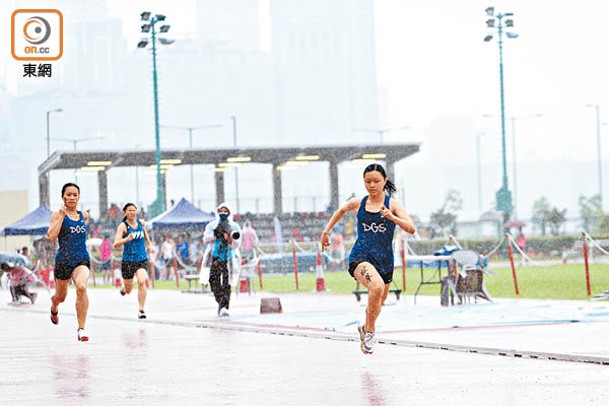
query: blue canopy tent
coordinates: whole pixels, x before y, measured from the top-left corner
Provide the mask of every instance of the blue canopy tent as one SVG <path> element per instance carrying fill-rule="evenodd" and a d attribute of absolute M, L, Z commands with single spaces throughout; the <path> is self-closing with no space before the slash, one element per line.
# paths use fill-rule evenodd
<path fill-rule="evenodd" d="M 45 235 L 49 226 L 52 213 L 46 206 L 39 206 L 37 209 L 31 212 L 24 217 L 13 224 L 4 228 L 3 233 L 4 236 L 27 235 Z"/>
<path fill-rule="evenodd" d="M 148 221 L 147 226 L 156 229 L 187 229 L 202 228 L 215 219 L 215 214 L 205 212 L 195 207 L 183 197 L 181 200 L 168 210 L 156 217 Z"/>

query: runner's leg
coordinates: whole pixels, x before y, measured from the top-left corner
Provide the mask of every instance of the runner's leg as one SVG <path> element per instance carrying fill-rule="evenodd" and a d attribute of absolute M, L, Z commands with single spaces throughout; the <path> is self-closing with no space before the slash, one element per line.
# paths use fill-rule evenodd
<path fill-rule="evenodd" d="M 361 262 L 356 268 L 354 274 L 355 279 L 368 289 L 368 303 L 366 311 L 366 321 L 364 327 L 366 332 L 375 333 L 375 323 L 380 313 L 382 307 L 383 301 L 386 296 L 385 289 L 385 283 L 376 269 L 369 262 Z"/>
<path fill-rule="evenodd" d="M 89 276 L 89 271 L 88 267 L 84 265 L 80 265 L 74 269 L 72 276 L 72 280 L 74 283 L 76 290 L 76 310 L 79 328 L 84 330 L 85 326 L 89 303 L 87 292 L 87 284 Z"/>
<path fill-rule="evenodd" d="M 143 311 L 145 307 L 145 303 L 147 294 L 147 290 L 146 283 L 148 279 L 147 273 L 145 269 L 141 268 L 136 271 L 136 275 L 138 282 L 138 297 L 139 311 Z"/>

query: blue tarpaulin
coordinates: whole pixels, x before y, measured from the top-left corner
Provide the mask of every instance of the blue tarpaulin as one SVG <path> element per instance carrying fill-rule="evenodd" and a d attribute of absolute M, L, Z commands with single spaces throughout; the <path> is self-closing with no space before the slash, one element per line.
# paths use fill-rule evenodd
<path fill-rule="evenodd" d="M 50 219 L 52 214 L 51 210 L 44 206 L 39 206 L 38 208 L 13 224 L 4 228 L 3 233 L 5 236 L 10 235 L 45 235 L 50 224 Z"/>
<path fill-rule="evenodd" d="M 185 229 L 202 228 L 215 219 L 215 214 L 205 212 L 195 207 L 188 201 L 184 197 L 181 200 L 168 210 L 156 217 L 148 221 L 148 227 L 152 227 L 154 229 Z"/>

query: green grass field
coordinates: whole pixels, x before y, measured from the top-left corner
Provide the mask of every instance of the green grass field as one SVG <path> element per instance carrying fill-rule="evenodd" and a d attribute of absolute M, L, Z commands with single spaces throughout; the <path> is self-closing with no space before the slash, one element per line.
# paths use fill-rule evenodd
<path fill-rule="evenodd" d="M 520 295 L 516 296 L 511 268 L 491 267 L 491 271 L 496 274 L 485 277 L 485 283 L 489 292 L 493 298 L 516 298 L 576 300 L 584 300 L 588 299 L 586 287 L 585 270 L 582 264 L 562 264 L 550 266 L 529 266 L 516 268 L 517 277 Z M 315 290 L 316 278 L 316 273 L 299 273 L 299 287 L 297 291 L 294 274 L 276 275 L 263 275 L 263 291 L 278 293 L 309 292 Z M 355 287 L 355 282 L 346 271 L 327 271 L 324 275 L 325 284 L 332 294 L 351 294 Z M 609 265 L 591 264 L 590 269 L 590 282 L 592 295 L 609 289 Z M 420 268 L 408 268 L 406 278 L 407 284 L 406 295 L 413 295 L 421 279 Z M 180 287 L 176 287 L 175 281 L 155 281 L 155 289 L 167 289 L 184 290 L 188 289 L 188 283 L 180 280 Z M 440 284 L 434 285 L 422 285 L 418 295 L 439 296 Z M 425 280 L 437 280 L 437 270 L 427 267 L 424 271 Z M 394 277 L 397 287 L 402 287 L 402 270 L 397 268 Z M 258 280 L 253 281 L 255 290 L 260 290 Z M 110 285 L 97 285 L 101 288 L 110 288 Z M 97 281 L 101 281 L 101 274 L 96 274 Z M 442 275 L 446 275 L 446 270 L 442 269 Z"/>

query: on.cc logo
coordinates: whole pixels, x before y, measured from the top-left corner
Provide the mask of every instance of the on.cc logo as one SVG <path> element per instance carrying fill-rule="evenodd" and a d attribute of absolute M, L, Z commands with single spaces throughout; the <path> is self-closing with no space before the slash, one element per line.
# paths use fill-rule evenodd
<path fill-rule="evenodd" d="M 35 16 L 28 19 L 25 23 L 23 27 L 23 32 L 25 40 L 31 44 L 36 45 L 42 44 L 48 40 L 51 34 L 51 27 L 49 23 L 45 18 L 39 16 Z"/>

